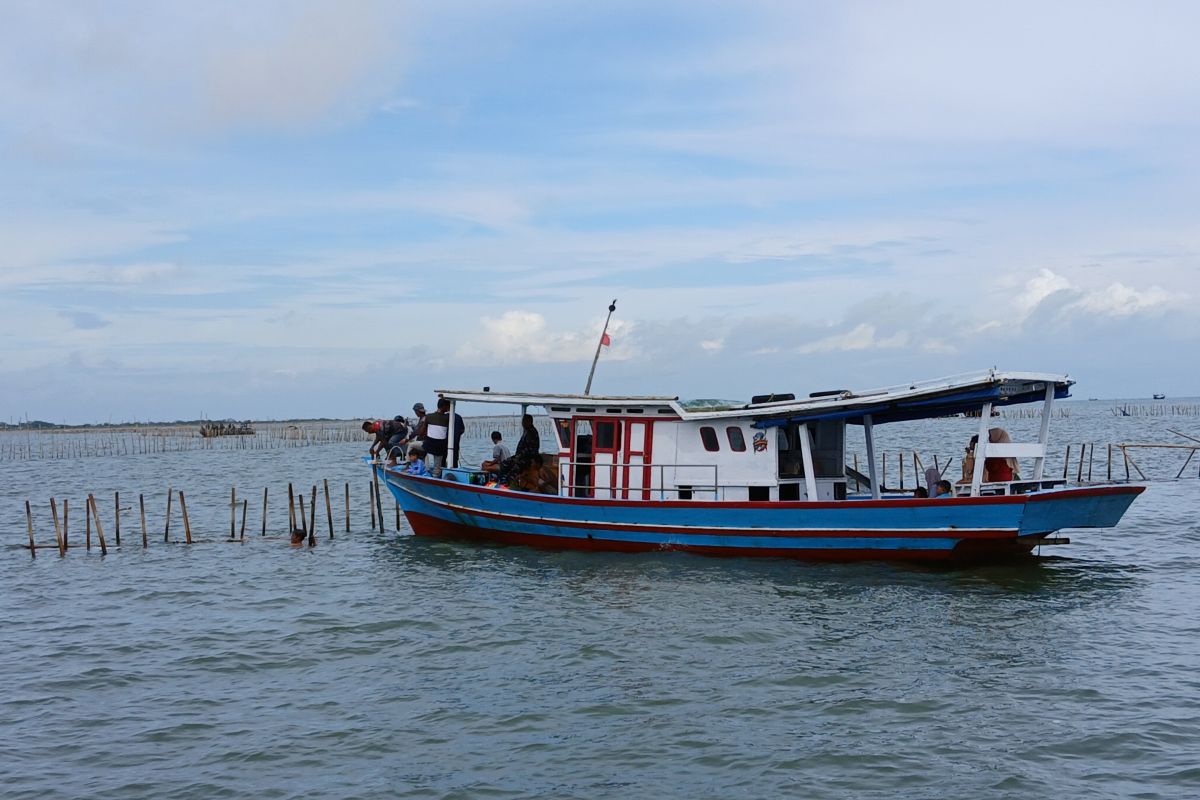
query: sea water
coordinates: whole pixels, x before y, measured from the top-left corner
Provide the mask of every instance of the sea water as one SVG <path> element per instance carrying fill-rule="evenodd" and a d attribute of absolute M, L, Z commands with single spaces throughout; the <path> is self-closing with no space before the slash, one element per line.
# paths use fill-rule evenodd
<path fill-rule="evenodd" d="M 1115 530 L 1066 531 L 1073 542 L 1026 564 L 942 570 L 885 563 L 834 564 L 689 556 L 572 553 L 413 538 L 386 501 L 384 531 L 371 531 L 364 442 L 281 450 L 210 450 L 0 464 L 0 794 L 7 798 L 420 797 L 425 798 L 1108 797 L 1177 798 L 1200 794 L 1200 484 L 1193 459 L 1189 480 L 1154 480 Z M 1064 443 L 1097 442 L 1093 477 L 1103 476 L 1107 442 L 1185 442 L 1167 429 L 1200 436 L 1195 417 L 1114 417 L 1109 403 L 1065 403 L 1070 415 L 1053 420 L 1050 471 L 1061 474 Z M 947 419 L 878 428 L 880 451 L 957 456 L 979 420 Z M 287 482 L 309 497 L 318 485 L 317 548 L 291 548 L 284 541 Z M 23 501 L 32 500 L 40 544 L 54 542 L 47 503 L 50 496 L 71 501 L 71 549 L 65 559 L 51 546 L 29 557 Z M 185 490 L 195 545 L 186 546 L 176 503 L 168 545 L 163 537 L 167 485 Z M 94 492 L 110 550 L 83 549 L 83 499 Z M 1153 478 L 1173 478 L 1186 452 L 1142 450 L 1135 462 Z M 228 543 L 230 487 L 249 500 L 246 543 Z M 998 420 L 1020 440 L 1036 435 L 1037 420 Z M 122 492 L 122 545 L 114 547 L 113 491 Z M 142 549 L 137 494 L 146 498 L 150 546 Z M 269 487 L 269 537 L 259 536 L 263 487 Z M 466 441 L 467 461 L 486 456 L 490 442 Z M 323 482 L 329 479 L 335 538 L 329 539 Z M 345 484 L 351 485 L 351 532 L 345 532 Z"/>

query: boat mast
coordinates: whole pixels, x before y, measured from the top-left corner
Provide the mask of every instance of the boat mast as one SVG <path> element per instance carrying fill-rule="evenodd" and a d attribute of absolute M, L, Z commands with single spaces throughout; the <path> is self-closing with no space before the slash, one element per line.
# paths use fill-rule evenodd
<path fill-rule="evenodd" d="M 616 299 L 613 299 L 608 308 L 608 312 L 602 333 L 599 339 L 583 395 L 589 395 L 596 367 L 601 349 L 604 345 L 607 337 L 607 329 L 612 315 L 615 310 Z"/>

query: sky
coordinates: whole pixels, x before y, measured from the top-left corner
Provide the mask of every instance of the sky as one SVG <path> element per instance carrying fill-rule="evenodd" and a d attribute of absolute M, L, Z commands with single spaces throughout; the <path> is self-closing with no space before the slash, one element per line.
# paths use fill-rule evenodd
<path fill-rule="evenodd" d="M 581 392 L 610 300 L 618 301 L 592 392 L 744 399 L 755 393 L 871 387 L 990 368 L 1070 373 L 1080 398 L 1200 395 L 1200 47 L 1200 5 L 1192 2 L 675 2 L 374 2 L 370 0 L 173 3 L 0 1 L 0 418 L 74 423 L 187 419 L 392 416 L 445 387 Z"/>

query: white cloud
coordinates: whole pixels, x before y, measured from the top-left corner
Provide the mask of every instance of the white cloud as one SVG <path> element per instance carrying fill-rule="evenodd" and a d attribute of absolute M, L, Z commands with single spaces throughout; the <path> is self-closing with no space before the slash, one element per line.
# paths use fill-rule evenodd
<path fill-rule="evenodd" d="M 876 349 L 893 349 L 905 347 L 909 344 L 909 334 L 905 331 L 898 331 L 890 336 L 878 337 L 875 325 L 863 322 L 846 332 L 829 336 L 801 346 L 798 351 L 805 354 L 845 351 L 854 351 Z"/>
<path fill-rule="evenodd" d="M 1171 295 L 1159 287 L 1153 286 L 1141 292 L 1118 282 L 1086 294 L 1074 306 L 1090 312 L 1112 317 L 1124 317 L 1162 307 L 1171 300 Z"/>
<path fill-rule="evenodd" d="M 600 325 L 584 330 L 551 331 L 542 314 L 520 310 L 510 310 L 497 318 L 483 317 L 480 330 L 458 349 L 457 358 L 474 363 L 563 363 L 589 360 L 593 357 L 600 334 Z M 626 340 L 632 333 L 633 326 L 628 322 L 614 321 L 609 327 L 612 344 L 604 356 L 612 361 L 627 358 L 631 348 Z"/>
<path fill-rule="evenodd" d="M 1042 267 L 1038 273 L 1027 281 L 1015 298 L 1015 304 L 1026 319 L 1035 313 L 1048 298 L 1061 293 L 1069 301 L 1062 304 L 1058 312 L 1059 317 L 1081 312 L 1106 317 L 1119 318 L 1159 309 L 1175 301 L 1186 300 L 1187 294 L 1173 295 L 1160 287 L 1153 286 L 1140 290 L 1118 281 L 1106 285 L 1090 287 L 1078 287 L 1064 276 Z M 980 329 L 985 331 L 992 322 Z"/>

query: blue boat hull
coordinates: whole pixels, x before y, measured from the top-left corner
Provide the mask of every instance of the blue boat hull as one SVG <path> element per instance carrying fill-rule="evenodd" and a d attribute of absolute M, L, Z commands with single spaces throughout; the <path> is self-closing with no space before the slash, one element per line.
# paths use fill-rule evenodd
<path fill-rule="evenodd" d="M 608 500 L 540 495 L 383 471 L 383 477 L 417 535 L 463 538 L 557 548 L 632 552 L 678 550 L 715 555 L 762 556 L 849 560 L 861 558 L 915 560 L 987 559 L 1026 555 L 1048 534 L 1063 528 L 1113 527 L 1144 487 L 1116 486 L 1053 490 L 1020 495 L 932 500 L 909 498 L 823 502 L 739 502 Z"/>

